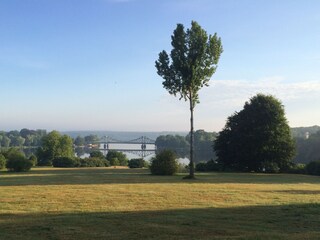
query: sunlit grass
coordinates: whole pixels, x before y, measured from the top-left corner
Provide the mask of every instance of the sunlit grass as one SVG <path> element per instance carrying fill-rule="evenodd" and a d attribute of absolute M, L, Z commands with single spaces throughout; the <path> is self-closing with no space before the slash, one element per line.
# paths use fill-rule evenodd
<path fill-rule="evenodd" d="M 0 239 L 113 239 L 185 239 L 320 239 L 320 177 L 301 175 L 244 174 L 222 173 L 198 174 L 197 180 L 182 180 L 182 176 L 153 176 L 146 170 L 102 168 L 80 169 L 36 168 L 27 173 L 12 173 L 0 172 Z M 20 227 L 24 231 L 16 231 Z"/>

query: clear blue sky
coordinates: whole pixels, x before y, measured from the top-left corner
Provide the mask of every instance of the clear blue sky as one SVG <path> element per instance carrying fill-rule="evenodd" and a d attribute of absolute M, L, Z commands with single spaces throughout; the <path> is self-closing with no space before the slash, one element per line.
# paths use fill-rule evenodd
<path fill-rule="evenodd" d="M 273 94 L 283 102 L 290 127 L 320 125 L 320 0 L 267 0 L 120 0 L 0 0 L 0 76 L 1 96 L 0 107 L 1 111 L 0 130 L 10 130 L 23 128 L 56 130 L 117 130 L 144 131 L 189 130 L 189 115 L 188 104 L 168 94 L 162 87 L 162 80 L 156 73 L 154 63 L 160 51 L 165 50 L 170 51 L 171 35 L 177 23 L 182 23 L 189 29 L 191 20 L 195 20 L 210 34 L 217 33 L 222 39 L 224 50 L 216 74 L 211 78 L 210 87 L 200 90 L 200 103 L 195 109 L 195 128 L 210 131 L 220 131 L 229 115 L 242 109 L 244 102 L 257 93 Z"/>

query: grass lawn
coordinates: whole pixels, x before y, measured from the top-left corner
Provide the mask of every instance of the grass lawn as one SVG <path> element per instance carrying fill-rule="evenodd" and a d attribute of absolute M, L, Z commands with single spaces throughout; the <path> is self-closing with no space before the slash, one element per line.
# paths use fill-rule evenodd
<path fill-rule="evenodd" d="M 182 176 L 151 176 L 148 170 L 100 168 L 70 169 L 36 168 L 26 173 L 14 173 L 0 172 L 0 239 L 22 239 L 27 240 L 44 239 L 204 239 L 299 239 L 320 239 L 320 177 L 302 175 L 218 173 L 198 174 L 198 180 L 182 180 Z"/>

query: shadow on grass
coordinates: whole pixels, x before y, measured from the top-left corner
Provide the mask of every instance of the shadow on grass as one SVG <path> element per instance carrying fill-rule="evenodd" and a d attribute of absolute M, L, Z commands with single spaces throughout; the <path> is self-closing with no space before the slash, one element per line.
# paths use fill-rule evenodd
<path fill-rule="evenodd" d="M 234 208 L 220 208 L 190 209 L 155 211 L 119 212 L 67 213 L 61 214 L 57 213 L 21 214 L 10 214 L 0 215 L 0 239 L 22 239 L 26 240 L 43 239 L 75 239 L 79 240 L 86 239 L 271 239 L 319 239 L 320 235 L 320 204 L 302 204 L 300 205 L 265 206 L 254 206 Z"/>
<path fill-rule="evenodd" d="M 70 169 L 52 168 L 34 168 L 30 172 L 20 173 L 16 173 L 0 172 L 0 186 L 13 186 L 36 185 L 49 185 L 96 184 L 128 184 L 151 183 L 186 183 L 190 184 L 199 183 L 212 183 L 217 184 L 221 183 L 266 184 L 280 184 L 315 183 L 320 183 L 320 178 L 316 176 L 285 174 L 264 174 L 242 173 L 202 173 L 196 174 L 197 180 L 184 180 L 181 178 L 187 174 L 183 174 L 172 176 L 157 176 L 151 175 L 148 169 L 134 169 L 112 168 L 74 168 Z"/>

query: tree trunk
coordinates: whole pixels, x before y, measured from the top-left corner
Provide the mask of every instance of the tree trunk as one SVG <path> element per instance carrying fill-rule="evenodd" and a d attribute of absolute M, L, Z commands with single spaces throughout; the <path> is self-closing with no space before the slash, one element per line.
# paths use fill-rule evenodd
<path fill-rule="evenodd" d="M 194 165 L 194 130 L 193 117 L 194 107 L 192 99 L 192 97 L 191 96 L 189 100 L 190 102 L 190 111 L 191 115 L 190 120 L 190 163 L 189 165 L 190 169 L 188 178 L 192 178 L 191 179 L 195 178 L 194 173 L 195 172 Z"/>

